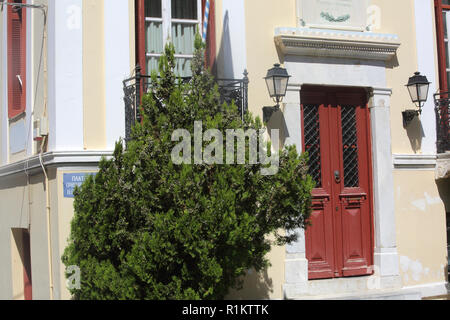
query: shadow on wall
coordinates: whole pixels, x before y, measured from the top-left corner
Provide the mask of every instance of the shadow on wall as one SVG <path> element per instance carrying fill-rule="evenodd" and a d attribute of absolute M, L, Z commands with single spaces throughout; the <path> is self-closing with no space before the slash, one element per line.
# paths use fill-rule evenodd
<path fill-rule="evenodd" d="M 285 118 L 284 117 L 284 113 L 279 110 L 278 111 L 272 114 L 272 116 L 266 126 L 269 137 L 272 137 L 272 130 L 274 129 L 278 129 L 279 131 L 279 146 L 281 150 L 285 147 L 286 139 L 289 138 L 289 134 Z"/>
<path fill-rule="evenodd" d="M 251 270 L 245 278 L 242 290 L 231 290 L 229 294 L 227 295 L 226 300 L 268 300 L 273 292 L 273 284 L 272 279 L 269 278 L 267 270 L 257 274 L 254 270 Z"/>
<path fill-rule="evenodd" d="M 220 78 L 227 78 L 231 79 L 234 78 L 233 69 L 233 61 L 231 44 L 231 40 L 229 24 L 229 14 L 228 9 L 225 13 L 223 21 L 223 29 L 221 41 L 220 46 L 218 53 L 216 62 L 217 66 L 217 76 Z"/>
<path fill-rule="evenodd" d="M 407 134 L 410 141 L 411 146 L 414 152 L 414 153 L 418 153 L 421 149 L 422 145 L 422 140 L 425 136 L 425 135 L 422 124 L 418 117 L 414 117 L 414 118 L 406 128 Z"/>

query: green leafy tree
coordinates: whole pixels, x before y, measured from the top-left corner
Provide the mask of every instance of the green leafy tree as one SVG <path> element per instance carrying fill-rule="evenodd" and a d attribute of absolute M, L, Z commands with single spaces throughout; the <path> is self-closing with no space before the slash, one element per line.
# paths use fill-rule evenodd
<path fill-rule="evenodd" d="M 112 159 L 100 161 L 98 175 L 87 179 L 81 188 L 75 191 L 74 216 L 68 245 L 62 258 L 65 265 L 78 265 L 81 270 L 81 288 L 72 290 L 75 299 L 223 299 L 230 288 L 240 288 L 246 271 L 252 267 L 259 272 L 269 265 L 266 256 L 272 245 L 283 245 L 296 239 L 291 230 L 305 227 L 310 211 L 312 180 L 307 174 L 307 156 L 298 154 L 293 146 L 280 151 L 279 170 L 276 175 L 260 175 L 263 165 L 173 164 L 170 154 L 177 143 L 172 141 L 172 131 L 182 128 L 192 133 L 194 129 L 194 121 L 203 121 L 203 130 L 215 128 L 223 132 L 227 129 L 263 129 L 259 118 L 254 119 L 249 113 L 243 122 L 235 105 L 221 104 L 217 86 L 209 71 L 204 67 L 204 50 L 198 36 L 195 55 L 192 64 L 193 79 L 188 83 L 181 83 L 174 74 L 175 62 L 173 45 L 167 45 L 159 65 L 159 77 L 152 76 L 153 92 L 144 96 L 142 106 L 143 120 L 133 128 L 132 139 L 124 150 L 122 142 L 117 143 Z"/>

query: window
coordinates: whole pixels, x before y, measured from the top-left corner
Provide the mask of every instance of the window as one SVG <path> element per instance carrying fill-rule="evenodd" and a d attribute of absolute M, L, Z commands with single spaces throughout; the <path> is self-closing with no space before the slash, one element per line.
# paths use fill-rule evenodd
<path fill-rule="evenodd" d="M 150 74 L 153 70 L 158 70 L 158 62 L 167 41 L 172 41 L 175 47 L 176 69 L 176 73 L 180 76 L 185 77 L 191 75 L 191 61 L 193 57 L 195 36 L 197 29 L 201 31 L 202 13 L 202 4 L 201 0 L 145 0 L 144 5 L 145 19 L 145 67 L 146 73 Z"/>
<path fill-rule="evenodd" d="M 214 68 L 216 51 L 215 38 L 215 0 L 136 0 L 136 57 L 143 73 L 150 74 L 152 70 L 157 70 L 159 58 L 163 52 L 167 40 L 170 39 L 174 44 L 176 52 L 177 66 L 177 74 L 181 76 L 191 76 L 190 67 L 194 49 L 194 40 L 197 29 L 201 32 L 206 1 L 209 1 L 209 15 L 206 45 L 206 61 L 208 66 L 212 69 Z"/>
<path fill-rule="evenodd" d="M 449 40 L 450 30 L 450 0 L 435 0 L 435 8 L 437 29 L 437 33 L 438 55 L 439 65 L 440 87 L 441 91 L 448 91 L 450 82 L 450 61 L 449 57 L 450 53 L 450 44 Z"/>
<path fill-rule="evenodd" d="M 18 6 L 7 5 L 7 41 L 8 51 L 7 55 L 8 63 L 8 117 L 11 119 L 21 114 L 25 111 L 26 101 L 26 35 L 26 10 Z M 21 3 L 25 0 L 15 0 L 14 3 Z"/>

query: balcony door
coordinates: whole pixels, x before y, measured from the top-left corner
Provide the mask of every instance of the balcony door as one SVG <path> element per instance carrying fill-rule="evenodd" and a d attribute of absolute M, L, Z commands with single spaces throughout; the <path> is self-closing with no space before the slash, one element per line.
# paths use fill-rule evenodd
<path fill-rule="evenodd" d="M 324 87 L 303 87 L 301 94 L 302 109 L 303 149 L 309 153 L 309 170 L 316 183 L 316 187 L 313 192 L 313 208 L 310 221 L 312 225 L 306 229 L 306 255 L 309 262 L 309 279 L 319 279 L 365 275 L 372 274 L 373 256 L 373 230 L 370 125 L 366 91 Z"/>

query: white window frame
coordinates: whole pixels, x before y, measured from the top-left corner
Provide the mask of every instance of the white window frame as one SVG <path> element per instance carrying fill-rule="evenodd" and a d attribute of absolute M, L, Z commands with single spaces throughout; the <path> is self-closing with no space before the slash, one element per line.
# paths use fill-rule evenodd
<path fill-rule="evenodd" d="M 161 0 L 162 18 L 145 17 L 145 22 L 157 22 L 162 23 L 163 37 L 163 48 L 170 41 L 172 37 L 171 33 L 172 27 L 172 23 L 177 23 L 194 25 L 198 25 L 199 30 L 201 30 L 202 20 L 203 20 L 202 13 L 202 0 L 197 0 L 197 18 L 199 18 L 195 20 L 189 19 L 172 19 L 171 13 L 172 11 L 171 0 Z M 177 58 L 192 59 L 194 55 L 179 54 L 175 54 L 174 57 Z M 146 52 L 146 57 L 149 58 L 154 57 L 158 58 L 162 56 L 162 53 L 152 53 Z"/>

